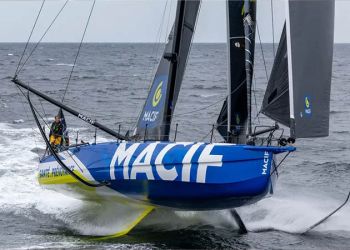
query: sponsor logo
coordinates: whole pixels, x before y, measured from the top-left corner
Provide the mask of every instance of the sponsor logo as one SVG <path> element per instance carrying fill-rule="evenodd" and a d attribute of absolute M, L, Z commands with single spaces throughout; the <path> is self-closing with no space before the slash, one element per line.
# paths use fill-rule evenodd
<path fill-rule="evenodd" d="M 262 171 L 262 175 L 266 175 L 267 173 L 269 161 L 269 154 L 266 150 L 264 154 L 263 164 Z"/>
<path fill-rule="evenodd" d="M 137 128 L 146 128 L 146 126 L 149 128 L 154 128 L 160 125 L 162 119 L 164 107 L 166 91 L 168 76 L 166 75 L 158 75 L 154 80 L 150 91 L 145 104 L 144 109 L 140 117 L 140 121 Z"/>
<path fill-rule="evenodd" d="M 159 151 L 155 149 L 159 142 L 154 143 L 150 143 L 137 154 L 134 153 L 138 151 L 141 144 L 135 143 L 128 145 L 125 143 L 121 143 L 116 150 L 110 164 L 110 174 L 111 180 L 120 179 L 128 180 L 131 179 L 138 179 L 139 174 L 144 176 L 149 180 L 154 180 L 157 175 L 161 180 L 173 181 L 176 179 L 186 182 L 193 180 L 198 183 L 206 183 L 207 171 L 209 168 L 216 167 L 222 167 L 222 155 L 217 155 L 211 154 L 214 147 L 214 145 L 204 145 L 201 143 L 172 143 L 167 145 Z M 174 154 L 169 152 L 175 148 L 179 148 L 180 147 L 186 147 L 186 152 L 181 160 L 174 162 Z M 193 162 L 193 157 L 197 152 L 198 161 Z M 124 171 L 116 172 L 114 171 L 118 168 Z"/>
<path fill-rule="evenodd" d="M 156 119 L 157 121 L 157 119 L 159 112 L 160 111 L 146 111 L 144 112 L 143 121 L 150 122 L 154 122 Z"/>
<path fill-rule="evenodd" d="M 39 178 L 52 178 L 64 176 L 71 175 L 65 171 L 65 170 L 60 167 L 47 167 L 47 168 L 39 170 Z M 74 166 L 68 166 L 72 171 L 74 170 Z"/>
<path fill-rule="evenodd" d="M 155 107 L 158 105 L 162 97 L 162 89 L 163 81 L 161 81 L 157 87 L 154 94 L 152 101 L 152 106 Z"/>
<path fill-rule="evenodd" d="M 79 118 L 91 124 L 92 125 L 95 123 L 92 119 L 88 117 L 81 114 L 78 114 L 78 118 Z"/>
<path fill-rule="evenodd" d="M 305 102 L 304 111 L 306 116 L 310 116 L 312 113 L 311 105 L 311 101 L 309 97 L 307 96 L 306 95 L 304 100 Z"/>

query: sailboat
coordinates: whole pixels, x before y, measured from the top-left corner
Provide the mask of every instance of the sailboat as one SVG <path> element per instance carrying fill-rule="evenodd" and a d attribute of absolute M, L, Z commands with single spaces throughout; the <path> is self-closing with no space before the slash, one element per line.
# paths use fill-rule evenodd
<path fill-rule="evenodd" d="M 179 142 L 170 140 L 171 123 L 181 86 L 191 46 L 201 2 L 200 0 L 178 0 L 175 21 L 168 38 L 166 46 L 135 129 L 132 134 L 123 135 L 26 84 L 16 75 L 12 81 L 18 86 L 28 91 L 27 99 L 39 129 L 50 153 L 40 159 L 38 178 L 40 184 L 83 200 L 101 201 L 106 200 L 115 201 L 129 210 L 135 212 L 124 231 L 118 232 L 118 236 L 127 233 L 154 209 L 161 208 L 196 211 L 205 210 L 232 209 L 233 215 L 243 229 L 244 225 L 234 208 L 255 203 L 264 198 L 273 194 L 279 166 L 286 157 L 296 149 L 292 144 L 299 138 L 308 138 L 329 136 L 330 93 L 332 70 L 334 19 L 334 1 L 286 1 L 286 19 L 264 98 L 261 112 L 276 122 L 274 126 L 252 128 L 252 84 L 253 78 L 256 23 L 256 1 L 247 0 L 237 1 L 226 0 L 227 21 L 228 73 L 227 96 L 217 120 L 216 128 L 223 139 L 221 143 L 205 142 Z M 55 105 L 64 111 L 113 136 L 116 140 L 103 143 L 88 143 L 72 145 L 58 152 L 51 146 L 39 120 L 37 112 L 31 101 L 31 95 L 35 95 Z M 290 135 L 286 137 L 274 135 L 280 129 L 278 123 L 290 128 Z M 285 158 L 278 162 L 276 156 L 285 153 Z"/>

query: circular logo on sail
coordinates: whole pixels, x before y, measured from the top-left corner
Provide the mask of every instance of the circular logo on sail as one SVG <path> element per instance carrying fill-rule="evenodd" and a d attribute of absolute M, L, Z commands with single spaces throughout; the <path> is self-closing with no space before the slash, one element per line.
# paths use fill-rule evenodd
<path fill-rule="evenodd" d="M 162 95 L 162 87 L 163 81 L 161 81 L 157 87 L 154 94 L 152 101 L 153 108 L 154 107 L 156 107 L 159 103 L 161 99 Z"/>
<path fill-rule="evenodd" d="M 311 107 L 311 102 L 309 97 L 307 96 L 305 96 L 305 114 L 307 115 L 311 115 L 312 112 Z"/>

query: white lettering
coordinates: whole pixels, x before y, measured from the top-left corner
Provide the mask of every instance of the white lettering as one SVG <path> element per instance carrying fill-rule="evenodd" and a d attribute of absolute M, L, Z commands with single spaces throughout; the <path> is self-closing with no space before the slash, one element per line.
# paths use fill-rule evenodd
<path fill-rule="evenodd" d="M 145 111 L 143 118 L 143 121 L 150 122 L 154 122 L 156 120 L 159 113 L 158 111 Z"/>
<path fill-rule="evenodd" d="M 127 150 L 126 147 L 126 143 L 121 143 L 118 147 L 111 161 L 110 168 L 110 174 L 111 180 L 115 180 L 115 165 L 117 161 L 117 166 L 121 166 L 123 163 L 123 178 L 125 179 L 129 179 L 129 175 L 128 173 L 129 167 L 129 163 L 133 154 L 136 150 L 140 143 L 135 143 L 131 145 Z"/>
<path fill-rule="evenodd" d="M 199 143 L 195 144 L 189 149 L 184 157 L 183 162 L 182 177 L 182 181 L 186 182 L 190 182 L 190 173 L 192 165 L 191 163 L 192 159 L 192 158 L 197 150 L 203 143 Z"/>
<path fill-rule="evenodd" d="M 207 168 L 210 167 L 221 167 L 222 165 L 222 155 L 212 155 L 210 154 L 214 146 L 215 145 L 206 145 L 199 158 L 199 163 L 197 173 L 197 183 L 205 183 L 206 181 L 206 176 Z"/>
<path fill-rule="evenodd" d="M 154 176 L 152 171 L 151 162 L 152 155 L 158 143 L 157 141 L 156 143 L 152 143 L 147 146 L 137 157 L 134 162 L 133 165 L 131 172 L 130 179 L 136 179 L 136 175 L 139 173 L 143 173 L 146 174 L 148 180 L 154 180 Z"/>
<path fill-rule="evenodd" d="M 177 171 L 175 166 L 170 169 L 166 169 L 162 163 L 164 157 L 167 152 L 177 144 L 169 144 L 165 146 L 158 155 L 155 161 L 156 167 L 157 172 L 161 179 L 165 180 L 169 180 L 171 181 L 175 180 L 178 175 Z"/>
<path fill-rule="evenodd" d="M 178 175 L 178 173 L 175 166 L 174 166 L 170 169 L 166 169 L 164 165 L 162 162 L 164 157 L 168 152 L 169 150 L 175 146 L 180 145 L 186 146 L 192 143 L 177 143 L 175 144 L 169 144 L 164 147 L 158 155 L 155 161 L 156 167 L 157 172 L 161 179 L 165 180 L 169 180 L 172 181 L 176 179 Z"/>
<path fill-rule="evenodd" d="M 267 173 L 268 166 L 269 160 L 269 154 L 266 150 L 264 154 L 264 159 L 263 163 L 264 162 L 262 171 L 262 175 L 266 175 Z"/>
<path fill-rule="evenodd" d="M 95 122 L 90 118 L 81 114 L 78 114 L 78 118 L 79 118 L 93 125 L 94 125 Z"/>

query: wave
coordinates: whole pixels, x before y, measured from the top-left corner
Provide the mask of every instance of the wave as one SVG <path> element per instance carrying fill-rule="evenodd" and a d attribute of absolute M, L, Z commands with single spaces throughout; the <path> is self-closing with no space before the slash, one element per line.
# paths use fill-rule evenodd
<path fill-rule="evenodd" d="M 246 225 L 250 231 L 268 231 L 273 230 L 299 234 L 305 232 L 309 227 L 323 218 L 336 208 L 342 202 L 329 199 L 325 201 L 324 197 L 308 196 L 301 195 L 298 197 L 274 197 L 260 201 L 259 203 L 240 209 L 243 219 L 246 220 Z M 340 211 L 323 224 L 320 225 L 313 230 L 315 231 L 350 231 L 349 225 L 350 217 L 350 208 L 347 207 Z"/>
<path fill-rule="evenodd" d="M 49 81 L 53 80 L 48 77 L 39 77 L 37 78 L 36 79 L 36 80 L 43 81 Z"/>
<path fill-rule="evenodd" d="M 350 131 L 346 131 L 340 130 L 342 131 L 334 131 L 331 133 L 340 134 L 349 134 L 350 132 Z"/>
<path fill-rule="evenodd" d="M 218 96 L 218 94 L 191 94 L 190 97 L 201 98 L 210 98 L 216 96 Z"/>
<path fill-rule="evenodd" d="M 192 89 L 196 90 L 200 89 L 211 90 L 224 89 L 227 87 L 223 86 L 216 86 L 218 85 L 210 86 L 206 87 L 206 86 L 198 84 L 194 84 Z"/>
<path fill-rule="evenodd" d="M 6 76 L 0 79 L 4 80 L 8 80 L 13 78 L 13 76 Z"/>
<path fill-rule="evenodd" d="M 196 84 L 192 86 L 194 87 L 192 88 L 197 89 L 204 89 L 204 85 L 200 85 Z"/>
<path fill-rule="evenodd" d="M 331 115 L 336 114 L 340 114 L 347 113 L 347 111 L 342 111 L 336 110 L 338 111 L 334 110 L 331 110 L 330 113 Z"/>
<path fill-rule="evenodd" d="M 62 63 L 58 63 L 54 65 L 59 66 L 67 66 L 72 67 L 76 65 L 72 64 Z"/>
<path fill-rule="evenodd" d="M 16 119 L 18 120 L 12 120 L 14 121 L 11 123 L 16 124 L 24 123 L 24 120 L 22 119 Z"/>

